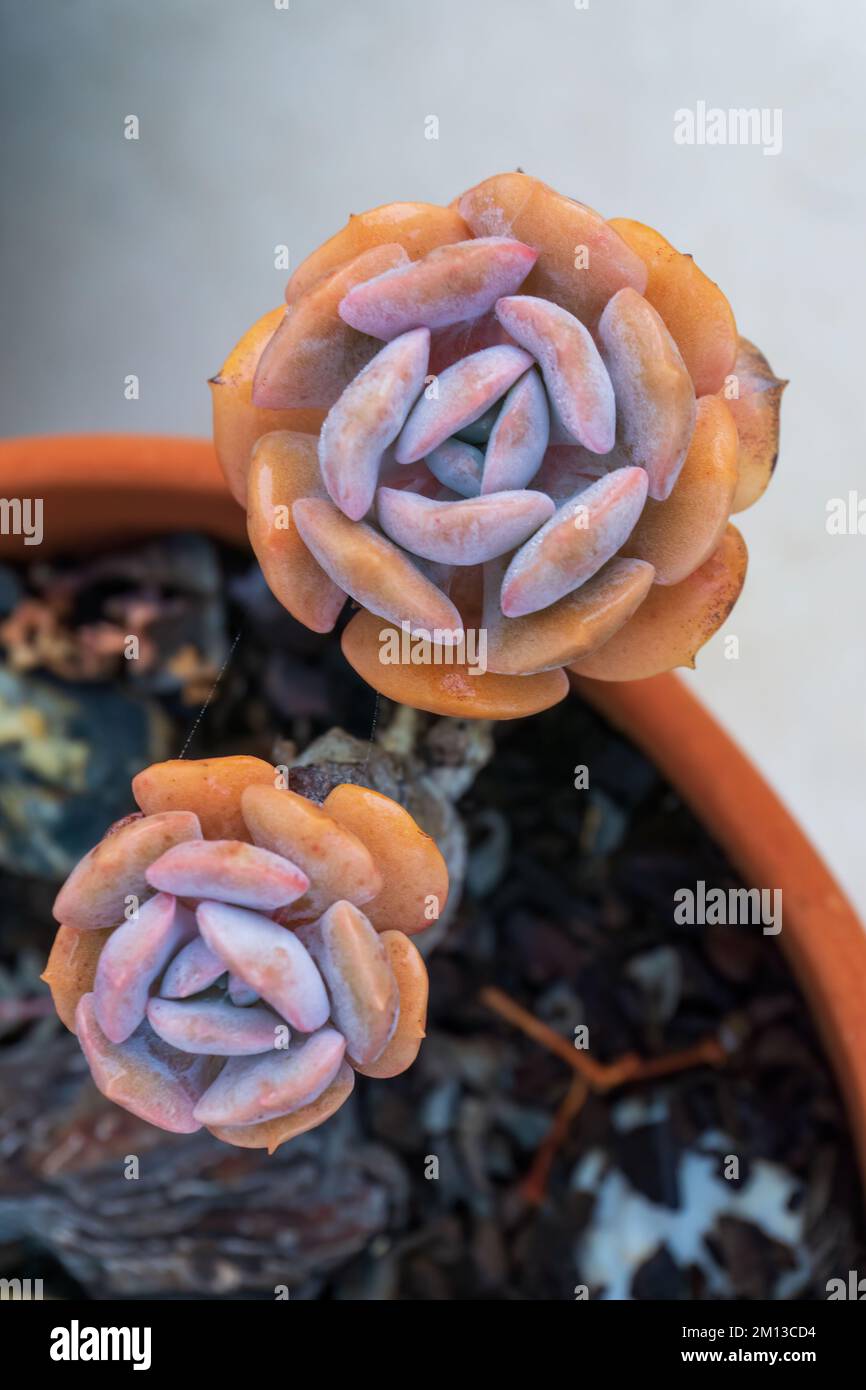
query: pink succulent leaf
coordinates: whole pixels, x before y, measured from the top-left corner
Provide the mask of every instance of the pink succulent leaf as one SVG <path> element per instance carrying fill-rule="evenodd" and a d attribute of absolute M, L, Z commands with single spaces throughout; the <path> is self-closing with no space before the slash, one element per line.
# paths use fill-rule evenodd
<path fill-rule="evenodd" d="M 95 1013 L 101 1029 L 112 1043 L 119 1044 L 128 1039 L 143 1021 L 151 988 L 179 947 L 193 935 L 196 926 L 191 914 L 169 894 L 159 893 L 142 904 L 135 916 L 118 927 L 108 939 L 100 955 L 94 983 L 93 998 Z"/>
<path fill-rule="evenodd" d="M 253 1058 L 231 1058 L 195 1108 L 195 1119 L 206 1125 L 247 1125 L 288 1114 L 315 1100 L 333 1080 L 339 1070 L 345 1051 L 345 1040 L 334 1028 L 322 1028 L 303 1041 Z"/>
<path fill-rule="evenodd" d="M 456 607 L 442 591 L 424 575 L 403 550 L 367 523 L 345 523 L 336 508 L 325 499 L 305 498 L 294 503 L 293 516 L 299 532 L 322 568 L 360 604 L 382 617 L 397 624 L 408 622 L 412 631 L 433 629 L 452 630 L 459 635 L 462 630 L 462 620 Z"/>
<path fill-rule="evenodd" d="M 195 936 L 174 958 L 169 965 L 160 984 L 159 995 L 166 999 L 182 999 L 205 990 L 214 984 L 226 971 L 225 963 L 211 950 L 200 936 Z"/>
<path fill-rule="evenodd" d="M 485 453 L 481 493 L 485 494 L 526 487 L 538 470 L 547 448 L 549 436 L 549 411 L 545 392 L 539 372 L 533 368 L 517 381 L 506 396 L 492 430 Z"/>
<path fill-rule="evenodd" d="M 593 483 L 559 508 L 554 515 L 513 557 L 503 580 L 501 599 L 502 612 L 509 617 L 518 617 L 546 608 L 590 578 L 624 544 L 643 508 L 647 493 L 647 476 L 644 470 L 634 467 L 618 469 Z"/>
<path fill-rule="evenodd" d="M 322 427 L 318 448 L 322 479 L 333 502 L 352 520 L 359 520 L 370 509 L 385 451 L 397 437 L 412 406 L 422 389 L 428 365 L 430 334 L 426 328 L 417 328 L 396 338 L 382 349 L 344 391 L 329 412 Z"/>
<path fill-rule="evenodd" d="M 667 499 L 681 471 L 694 430 L 697 410 L 694 386 L 680 353 L 658 312 L 633 289 L 622 289 L 609 301 L 599 321 L 599 337 L 607 367 L 616 391 L 619 413 L 617 437 L 628 462 L 646 469 L 649 477 L 649 495 L 656 500 Z"/>
<path fill-rule="evenodd" d="M 475 446 L 455 437 L 445 441 L 426 456 L 426 465 L 435 478 L 446 487 L 463 497 L 475 497 L 480 495 L 485 455 Z"/>
<path fill-rule="evenodd" d="M 157 889 L 182 897 L 215 899 L 252 909 L 273 910 L 293 902 L 308 890 L 311 882 L 303 871 L 284 857 L 254 845 L 228 840 L 202 840 L 179 845 L 166 852 L 147 871 L 148 882 Z"/>
<path fill-rule="evenodd" d="M 199 903 L 196 916 L 202 936 L 213 951 L 223 959 L 231 972 L 239 977 L 261 996 L 284 1019 L 300 1032 L 311 1033 L 325 1024 L 329 1015 L 329 1002 L 323 981 L 311 957 L 295 934 L 259 913 L 218 902 Z"/>
<path fill-rule="evenodd" d="M 447 439 L 483 415 L 533 363 L 532 358 L 520 348 L 507 345 L 484 349 L 447 368 L 413 407 L 397 441 L 395 455 L 398 462 L 408 464 L 422 458 Z"/>
<path fill-rule="evenodd" d="M 228 993 L 232 1003 L 239 1007 L 244 1007 L 257 1002 L 260 997 L 257 992 L 238 976 L 230 973 L 228 981 Z"/>
<path fill-rule="evenodd" d="M 166 811 L 153 815 L 134 815 L 112 828 L 103 838 L 76 866 L 57 895 L 53 910 L 56 920 L 80 930 L 114 927 L 122 921 L 130 896 L 142 900 L 152 893 L 145 876 L 147 867 L 171 845 L 201 838 L 202 832 L 198 817 L 190 811 Z"/>
<path fill-rule="evenodd" d="M 339 305 L 339 314 L 347 324 L 362 332 L 387 341 L 413 328 L 443 329 L 465 320 L 472 320 L 489 311 L 501 296 L 514 293 L 532 268 L 538 253 L 512 238 L 486 237 L 443 246 L 429 253 L 423 259 L 387 271 L 352 288 Z"/>
<path fill-rule="evenodd" d="M 432 333 L 428 370 L 431 375 L 440 376 L 447 369 L 464 358 L 489 347 L 515 344 L 492 310 L 478 318 L 465 321 Z"/>
<path fill-rule="evenodd" d="M 438 501 L 381 487 L 377 494 L 377 510 L 380 523 L 387 534 L 406 549 L 428 560 L 450 565 L 473 565 L 482 563 L 520 545 L 553 515 L 555 505 L 544 493 L 515 490 L 453 501 Z"/>
<path fill-rule="evenodd" d="M 173 1133 L 192 1134 L 201 1128 L 201 1121 L 194 1117 L 195 1107 L 213 1080 L 217 1063 L 211 1058 L 181 1052 L 165 1043 L 145 1020 L 128 1040 L 119 1045 L 112 1043 L 103 1032 L 96 1017 L 93 994 L 81 997 L 76 1012 L 76 1032 L 96 1086 L 108 1098 L 153 1125 Z"/>
<path fill-rule="evenodd" d="M 498 317 L 511 336 L 535 357 L 541 369 L 553 413 L 568 437 L 596 453 L 605 454 L 612 448 L 615 440 L 616 404 L 613 384 L 589 330 L 571 313 L 550 301 L 529 296 L 513 296 L 499 301 L 496 307 Z"/>
<path fill-rule="evenodd" d="M 365 914 L 350 902 L 333 903 L 318 922 L 299 929 L 299 934 L 316 962 L 326 982 L 331 1000 L 333 1022 L 346 1040 L 347 1051 L 353 1062 L 364 1065 L 377 1059 L 394 1033 L 399 1015 L 399 992 L 384 944 Z"/>
<path fill-rule="evenodd" d="M 282 1019 L 264 1006 L 257 1005 L 247 1008 L 240 1008 L 222 999 L 177 1001 L 153 997 L 148 1003 L 147 1018 L 154 1031 L 167 1043 L 185 1052 L 221 1056 L 239 1056 L 254 1055 L 269 1051 L 283 1035 L 288 1043 L 288 1030 Z"/>

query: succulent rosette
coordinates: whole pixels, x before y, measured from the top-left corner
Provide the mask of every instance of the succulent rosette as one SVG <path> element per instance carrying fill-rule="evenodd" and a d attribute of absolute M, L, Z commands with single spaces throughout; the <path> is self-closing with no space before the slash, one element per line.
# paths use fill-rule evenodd
<path fill-rule="evenodd" d="M 296 618 L 318 633 L 332 630 L 348 598 L 360 607 L 342 632 L 344 654 L 370 684 L 391 698 L 438 713 L 497 718 L 530 713 L 555 703 L 568 689 L 566 669 L 603 680 L 634 680 L 687 664 L 726 619 L 742 588 L 747 560 L 745 544 L 729 518 L 761 497 L 775 466 L 782 387 L 758 350 L 739 336 L 731 308 L 718 286 L 650 226 L 603 216 L 520 172 L 488 178 L 447 207 L 397 202 L 357 216 L 299 266 L 286 287 L 287 306 L 264 316 L 237 345 L 213 384 L 216 450 L 235 496 L 247 509 L 250 539 L 272 591 Z M 465 655 L 468 629 L 485 632 L 485 670 L 471 669 Z M 408 634 L 410 655 L 394 661 L 390 629 Z"/>
<path fill-rule="evenodd" d="M 109 1099 L 163 1130 L 189 1134 L 205 1127 L 220 1139 L 236 1146 L 274 1148 L 329 1118 L 351 1094 L 356 1073 L 381 1079 L 397 1075 L 413 1063 L 425 1032 L 427 969 L 411 936 L 427 928 L 446 905 L 448 871 L 435 843 L 396 801 L 352 782 L 336 786 L 321 805 L 280 786 L 276 769 L 256 757 L 158 763 L 136 776 L 132 788 L 141 812 L 117 823 L 75 868 L 57 896 L 54 911 L 59 927 L 45 973 L 60 1018 L 77 1036 L 97 1086 Z"/>

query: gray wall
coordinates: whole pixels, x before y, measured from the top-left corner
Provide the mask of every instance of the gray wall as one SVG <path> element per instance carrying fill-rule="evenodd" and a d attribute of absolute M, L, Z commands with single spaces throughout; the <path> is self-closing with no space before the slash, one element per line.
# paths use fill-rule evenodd
<path fill-rule="evenodd" d="M 770 493 L 742 522 L 753 559 L 747 589 L 725 630 L 740 636 L 740 661 L 726 661 L 718 640 L 687 679 L 769 773 L 853 891 L 866 903 L 866 856 L 862 851 L 864 744 L 863 607 L 866 537 L 826 535 L 826 500 L 866 486 L 864 478 L 864 9 L 857 0 L 591 0 L 584 11 L 563 0 L 292 0 L 287 13 L 262 0 L 5 0 L 2 70 L 4 355 L 0 384 L 0 426 L 5 434 L 104 429 L 204 432 L 209 428 L 206 380 L 248 321 L 280 298 L 285 275 L 273 269 L 273 246 L 288 242 L 294 263 L 354 211 L 391 199 L 444 200 L 489 173 L 518 165 L 607 213 L 631 215 L 656 225 L 724 285 L 744 330 L 793 383 L 785 400 L 781 470 Z M 769 158 L 757 147 L 683 147 L 673 141 L 673 112 L 697 104 L 782 109 L 783 149 Z M 141 400 L 125 402 L 121 382 L 127 371 L 140 374 Z M 140 117 L 140 141 L 123 140 L 123 117 Z M 439 140 L 424 139 L 426 116 L 439 117 Z"/>

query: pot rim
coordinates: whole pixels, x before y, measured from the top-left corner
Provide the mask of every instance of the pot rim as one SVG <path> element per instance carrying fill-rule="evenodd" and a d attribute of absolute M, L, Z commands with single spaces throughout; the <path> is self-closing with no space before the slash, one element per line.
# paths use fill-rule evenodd
<path fill-rule="evenodd" d="M 729 858 L 747 886 L 782 890 L 783 926 L 778 939 L 811 1010 L 845 1102 L 863 1178 L 866 1185 L 866 933 L 854 909 L 819 853 L 755 766 L 677 676 L 670 673 L 635 682 L 604 682 L 571 676 L 572 689 L 635 744 L 657 766 Z M 40 556 L 99 543 L 117 544 L 150 534 L 195 530 L 241 546 L 247 541 L 244 513 L 231 496 L 209 440 L 175 436 L 107 434 L 48 436 L 0 440 L 0 497 L 33 496 L 44 501 L 44 535 Z M 0 561 L 33 559 L 33 554 L 20 536 L 0 535 Z"/>

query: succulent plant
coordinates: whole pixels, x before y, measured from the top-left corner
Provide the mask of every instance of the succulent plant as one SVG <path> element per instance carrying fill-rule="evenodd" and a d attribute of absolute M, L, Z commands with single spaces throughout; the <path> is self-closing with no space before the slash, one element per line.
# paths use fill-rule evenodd
<path fill-rule="evenodd" d="M 694 263 L 649 226 L 603 216 L 520 172 L 488 178 L 446 208 L 414 203 L 388 205 L 357 216 L 299 266 L 286 287 L 287 306 L 264 315 L 242 339 L 212 383 L 216 450 L 236 498 L 247 508 L 249 536 L 271 590 L 296 618 L 318 633 L 332 630 L 349 596 L 360 608 L 342 632 L 345 656 L 373 687 L 399 701 L 438 713 L 497 718 L 529 713 L 557 702 L 569 687 L 564 667 L 601 680 L 637 679 L 687 664 L 725 620 L 743 587 L 746 547 L 729 517 L 759 499 L 775 467 L 782 387 L 757 349 L 740 337 L 727 299 Z M 486 634 L 486 671 L 470 670 L 461 641 L 470 628 Z M 396 629 L 412 640 L 394 660 Z"/>
<path fill-rule="evenodd" d="M 226 1143 L 269 1150 L 328 1119 L 350 1096 L 356 1071 L 376 1079 L 397 1075 L 413 1063 L 424 1035 L 428 972 L 411 937 L 435 921 L 448 899 L 448 872 L 436 844 L 395 800 L 353 782 L 335 786 L 321 805 L 280 786 L 277 770 L 256 757 L 156 763 L 133 779 L 133 793 L 141 811 L 117 823 L 74 869 L 55 900 L 54 914 L 60 924 L 45 973 L 60 1019 L 76 1033 L 97 1086 L 108 1098 L 162 1129 L 189 1134 L 204 1126 Z"/>

